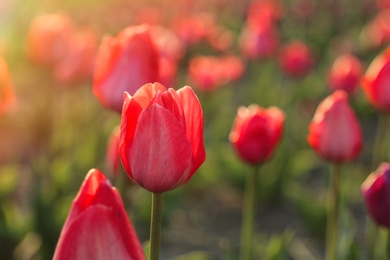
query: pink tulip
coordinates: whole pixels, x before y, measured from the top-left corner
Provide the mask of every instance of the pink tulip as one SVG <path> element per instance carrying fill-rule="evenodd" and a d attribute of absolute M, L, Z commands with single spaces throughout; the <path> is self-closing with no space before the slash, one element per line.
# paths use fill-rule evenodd
<path fill-rule="evenodd" d="M 122 113 L 120 143 L 120 154 L 123 165 L 129 177 L 135 182 L 150 192 L 159 193 L 171 190 L 187 182 L 205 160 L 205 154 L 203 138 L 203 113 L 199 100 L 191 88 L 187 86 L 176 91 L 172 89 L 167 89 L 159 83 L 143 85 L 132 97 L 129 93 L 125 93 Z"/>
<path fill-rule="evenodd" d="M 375 172 L 371 173 L 361 186 L 361 190 L 368 210 L 368 212 L 373 219 L 377 224 L 385 227 L 390 228 L 390 163 L 382 163 L 378 169 Z"/>
<path fill-rule="evenodd" d="M 140 242 L 128 217 L 119 193 L 110 183 L 102 173 L 96 169 L 92 169 L 87 175 L 76 197 L 73 202 L 68 216 L 64 225 L 54 253 L 53 260 L 83 260 L 87 259 L 102 260 L 110 259 L 125 260 L 144 260 L 145 258 Z"/>
<path fill-rule="evenodd" d="M 283 112 L 280 109 L 273 107 L 266 109 L 262 108 L 257 105 L 252 105 L 247 108 L 245 107 L 239 107 L 229 138 L 231 143 L 242 160 L 253 165 L 256 165 L 264 162 L 270 159 L 275 149 L 281 138 L 283 130 L 284 116 Z"/>
<path fill-rule="evenodd" d="M 375 58 L 373 62 L 371 63 L 362 79 L 362 86 L 365 94 L 367 98 L 374 107 L 378 109 L 383 111 L 390 112 L 390 54 L 390 47 L 385 50 L 385 51 Z"/>
<path fill-rule="evenodd" d="M 340 89 L 344 90 L 349 94 L 353 93 L 356 89 L 359 83 L 362 72 L 362 65 L 360 61 L 354 56 L 350 54 L 345 54 L 338 57 L 333 64 L 329 72 L 328 77 L 328 83 L 330 87 L 335 90 Z"/>
<path fill-rule="evenodd" d="M 342 90 L 338 90 L 321 102 L 316 111 L 313 119 L 309 127 L 308 141 L 312 148 L 322 157 L 326 160 L 338 163 L 355 159 L 361 151 L 362 145 L 362 137 L 361 128 L 357 118 L 348 103 L 348 96 L 346 92 Z"/>
<path fill-rule="evenodd" d="M 124 29 L 114 38 L 108 36 L 104 38 L 98 51 L 96 62 L 93 85 L 93 92 L 98 99 L 104 106 L 117 112 L 121 112 L 123 101 L 123 93 L 126 91 L 133 95 L 142 85 L 150 82 L 154 82 L 158 80 L 159 72 L 159 64 L 160 56 L 157 47 L 152 38 L 150 27 L 146 25 L 131 26 Z"/>

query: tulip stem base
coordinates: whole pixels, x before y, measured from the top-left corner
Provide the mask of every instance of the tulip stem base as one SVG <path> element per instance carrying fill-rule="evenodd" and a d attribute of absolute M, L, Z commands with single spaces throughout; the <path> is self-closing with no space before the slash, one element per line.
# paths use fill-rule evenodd
<path fill-rule="evenodd" d="M 242 215 L 242 221 L 240 243 L 241 241 L 240 248 L 240 260 L 248 260 L 252 259 L 252 247 L 253 235 L 254 217 L 255 195 L 256 185 L 256 181 L 258 173 L 258 167 L 255 167 L 253 172 L 251 172 L 247 175 L 244 194 L 243 208 Z"/>
<path fill-rule="evenodd" d="M 339 201 L 340 183 L 340 172 L 341 164 L 334 164 L 331 171 L 330 176 L 329 188 L 328 201 L 328 213 L 327 226 L 326 243 L 325 260 L 334 260 L 338 259 L 338 249 L 337 244 L 338 246 L 339 224 L 338 226 L 339 218 L 339 207 L 340 199 Z"/>
<path fill-rule="evenodd" d="M 163 193 L 152 193 L 152 207 L 151 214 L 150 237 L 149 260 L 158 260 L 159 258 L 161 235 L 162 214 L 163 200 Z"/>

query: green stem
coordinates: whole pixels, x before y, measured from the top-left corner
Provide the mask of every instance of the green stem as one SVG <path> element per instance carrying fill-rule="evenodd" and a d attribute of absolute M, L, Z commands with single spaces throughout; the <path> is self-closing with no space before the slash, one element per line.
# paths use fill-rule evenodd
<path fill-rule="evenodd" d="M 258 173 L 258 167 L 255 167 L 253 172 L 247 174 L 244 198 L 243 205 L 243 210 L 241 231 L 240 260 L 248 260 L 252 259 L 252 248 L 253 232 L 254 214 L 255 198 L 256 180 Z"/>
<path fill-rule="evenodd" d="M 386 256 L 388 260 L 390 260 L 390 229 L 387 230 L 386 246 Z"/>
<path fill-rule="evenodd" d="M 149 260 L 158 260 L 159 258 L 160 245 L 161 235 L 162 211 L 163 201 L 163 193 L 152 193 L 152 209 L 151 214 L 150 237 Z"/>
<path fill-rule="evenodd" d="M 329 190 L 328 199 L 328 217 L 326 242 L 326 246 L 325 259 L 328 260 L 333 260 L 338 259 L 337 255 L 338 250 L 337 246 L 338 242 L 339 224 L 338 226 L 339 218 L 339 207 L 340 199 L 339 201 L 340 179 L 340 172 L 341 164 L 334 164 L 331 171 L 330 176 Z"/>

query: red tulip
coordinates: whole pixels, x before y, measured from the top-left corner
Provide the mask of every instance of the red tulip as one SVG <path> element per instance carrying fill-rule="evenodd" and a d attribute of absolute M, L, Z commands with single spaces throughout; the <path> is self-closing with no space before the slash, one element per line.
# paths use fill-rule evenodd
<path fill-rule="evenodd" d="M 258 1 L 252 1 L 251 2 L 248 8 L 248 18 L 254 22 L 260 21 L 264 19 L 271 20 L 269 21 L 275 22 L 273 21 L 278 21 L 282 18 L 283 14 L 283 7 L 279 1 L 271 0 L 262 0 Z"/>
<path fill-rule="evenodd" d="M 371 48 L 378 48 L 384 45 L 390 41 L 390 9 L 383 9 L 370 21 L 363 27 L 360 37 L 360 39 L 365 46 Z"/>
<path fill-rule="evenodd" d="M 269 21 L 264 21 L 264 22 L 256 24 L 247 23 L 244 28 L 241 34 L 240 39 L 240 48 L 243 55 L 250 59 L 256 59 L 267 58 L 275 54 L 277 48 L 279 44 L 279 40 L 276 29 L 273 24 Z"/>
<path fill-rule="evenodd" d="M 129 93 L 125 93 L 122 113 L 120 143 L 120 154 L 123 165 L 127 173 L 132 180 L 149 191 L 156 193 L 164 192 L 175 188 L 187 182 L 205 160 L 205 154 L 203 138 L 203 113 L 199 100 L 191 88 L 187 86 L 176 91 L 172 89 L 167 89 L 159 83 L 143 85 L 132 97 Z"/>
<path fill-rule="evenodd" d="M 118 192 L 100 171 L 92 169 L 87 175 L 77 195 L 72 204 L 71 209 L 64 225 L 58 242 L 56 248 L 53 259 L 58 260 L 111 259 L 126 260 L 130 259 L 135 260 L 144 260 L 145 258 L 140 242 L 127 215 L 122 201 Z"/>
<path fill-rule="evenodd" d="M 329 84 L 330 88 L 335 89 L 333 90 L 340 89 L 344 90 L 349 94 L 353 93 L 356 89 L 360 80 L 362 72 L 362 65 L 360 61 L 354 56 L 350 54 L 347 54 L 340 56 L 336 59 L 331 68 L 329 72 L 328 79 Z"/>
<path fill-rule="evenodd" d="M 371 173 L 361 186 L 361 190 L 365 201 L 368 212 L 377 224 L 385 227 L 390 228 L 390 163 L 383 163 L 375 172 Z"/>
<path fill-rule="evenodd" d="M 157 81 L 159 73 L 159 61 L 160 57 L 157 47 L 152 39 L 149 26 L 145 25 L 139 26 L 131 26 L 124 29 L 114 38 L 108 36 L 103 39 L 97 54 L 95 70 L 94 74 L 93 91 L 95 95 L 104 106 L 117 112 L 121 112 L 123 101 L 123 93 L 126 91 L 133 95 L 139 87 L 147 83 Z"/>
<path fill-rule="evenodd" d="M 247 108 L 245 107 L 239 107 L 232 130 L 229 136 L 230 141 L 241 159 L 246 162 L 255 165 L 262 163 L 270 159 L 275 149 L 281 138 L 283 130 L 284 116 L 283 112 L 280 109 L 273 107 L 266 109 L 262 108 L 257 105 L 252 105 Z"/>
<path fill-rule="evenodd" d="M 321 102 L 316 111 L 313 119 L 309 127 L 308 142 L 316 152 L 326 160 L 338 163 L 339 162 L 353 160 L 360 153 L 362 146 L 362 137 L 361 128 L 357 119 L 353 111 L 348 104 L 348 94 L 342 90 L 338 90 Z"/>
<path fill-rule="evenodd" d="M 372 105 L 378 109 L 383 111 L 390 112 L 390 83 L 389 85 L 390 77 L 390 46 L 387 50 L 375 58 L 368 68 L 366 73 L 363 77 L 362 82 L 362 86 L 365 93 L 368 99 Z"/>
<path fill-rule="evenodd" d="M 12 88 L 11 75 L 10 75 L 6 61 L 0 56 L 0 115 L 4 113 L 9 107 L 13 101 L 15 97 Z"/>
<path fill-rule="evenodd" d="M 294 77 L 303 77 L 309 72 L 313 65 L 313 58 L 311 53 L 309 49 L 306 44 L 297 40 L 290 43 L 283 47 L 281 52 L 279 56 L 279 62 L 282 69 L 287 75 Z"/>
<path fill-rule="evenodd" d="M 69 40 L 73 32 L 73 24 L 71 19 L 67 16 L 63 14 L 45 14 L 37 17 L 33 20 L 28 31 L 27 42 L 27 55 L 34 61 L 43 65 L 53 65 L 65 55 L 64 49 L 66 51 Z"/>
<path fill-rule="evenodd" d="M 119 146 L 120 138 L 120 127 L 116 127 L 112 132 L 109 139 L 108 146 L 107 144 L 106 160 L 110 169 L 114 176 L 117 176 L 118 174 L 119 169 L 120 165 Z"/>

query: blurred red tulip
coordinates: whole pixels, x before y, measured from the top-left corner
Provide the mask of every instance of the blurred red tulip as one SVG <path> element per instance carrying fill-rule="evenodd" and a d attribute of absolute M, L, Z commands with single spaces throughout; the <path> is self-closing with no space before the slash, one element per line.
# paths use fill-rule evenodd
<path fill-rule="evenodd" d="M 262 108 L 257 105 L 252 105 L 247 108 L 243 106 L 239 108 L 229 137 L 230 141 L 241 159 L 246 162 L 255 165 L 262 163 L 270 159 L 274 151 L 282 136 L 284 120 L 284 114 L 278 107 L 273 107 L 266 109 Z"/>
<path fill-rule="evenodd" d="M 309 128 L 308 142 L 315 151 L 326 160 L 338 163 L 355 159 L 361 151 L 363 138 L 360 125 L 353 111 L 348 104 L 348 94 L 342 90 L 337 90 L 323 101 L 319 104 Z"/>
<path fill-rule="evenodd" d="M 361 41 L 363 45 L 369 48 L 378 48 L 383 45 L 390 41 L 390 9 L 385 9 L 380 11 L 376 16 L 363 27 L 360 37 L 360 41 Z"/>
<path fill-rule="evenodd" d="M 0 55 L 0 115 L 1 115 L 7 110 L 14 100 L 15 98 L 12 88 L 11 76 L 6 62 Z"/>
<path fill-rule="evenodd" d="M 329 72 L 328 77 L 328 83 L 331 89 L 335 90 L 340 89 L 345 90 L 349 94 L 353 93 L 356 89 L 360 81 L 360 78 L 362 74 L 362 65 L 359 59 L 351 54 L 345 54 L 338 57 L 333 64 Z"/>
<path fill-rule="evenodd" d="M 383 111 L 390 112 L 390 54 L 390 47 L 385 51 L 375 58 L 368 68 L 365 74 L 362 79 L 362 87 L 367 98 L 372 105 L 376 108 Z"/>
<path fill-rule="evenodd" d="M 247 23 L 244 28 L 240 36 L 240 47 L 242 54 L 246 57 L 250 59 L 255 59 L 266 58 L 274 55 L 279 44 L 279 40 L 276 29 L 273 24 L 268 21 L 263 22 L 258 24 L 253 24 Z"/>
<path fill-rule="evenodd" d="M 225 83 L 226 83 L 225 79 L 223 76 L 223 65 L 222 67 L 218 58 L 214 56 L 198 56 L 191 59 L 189 66 L 189 76 L 190 80 L 194 83 L 194 87 L 204 92 L 211 92 Z"/>
<path fill-rule="evenodd" d="M 184 55 L 186 50 L 184 45 L 175 33 L 166 27 L 162 26 L 151 26 L 151 31 L 153 39 L 156 44 L 161 56 L 165 58 L 169 59 L 173 61 L 177 61 L 181 59 Z"/>
<path fill-rule="evenodd" d="M 203 138 L 203 113 L 199 100 L 191 88 L 187 86 L 176 91 L 172 89 L 167 89 L 159 83 L 143 85 L 132 97 L 129 93 L 125 93 L 121 124 L 120 147 L 120 154 L 123 165 L 127 173 L 132 180 L 150 192 L 158 193 L 171 190 L 187 182 L 205 160 L 205 154 Z"/>
<path fill-rule="evenodd" d="M 91 79 L 95 61 L 98 43 L 98 40 L 95 34 L 90 30 L 84 30 L 82 31 L 76 32 L 70 37 L 68 46 L 64 52 L 65 55 L 59 60 L 55 66 L 54 71 L 56 78 L 63 83 L 67 83 L 74 82 Z"/>
<path fill-rule="evenodd" d="M 154 82 L 158 80 L 159 70 L 159 61 L 160 57 L 157 47 L 152 39 L 150 27 L 146 25 L 131 26 L 124 29 L 114 38 L 108 36 L 104 38 L 99 48 L 95 65 L 93 88 L 93 92 L 98 99 L 104 106 L 117 112 L 121 112 L 123 101 L 123 93 L 126 91 L 133 95 L 142 85 L 150 82 Z"/>
<path fill-rule="evenodd" d="M 127 215 L 124 205 L 118 192 L 100 171 L 92 169 L 87 175 L 76 197 L 73 202 L 68 216 L 64 225 L 58 242 L 56 248 L 53 259 L 60 260 L 111 259 L 126 260 L 130 259 L 137 260 L 144 260 L 145 258 L 141 244 Z"/>
<path fill-rule="evenodd" d="M 390 8 L 390 0 L 376 0 L 376 4 L 379 10 L 387 9 Z"/>
<path fill-rule="evenodd" d="M 30 26 L 27 37 L 27 54 L 33 61 L 43 65 L 48 65 L 50 66 L 54 64 L 63 57 L 68 46 L 70 37 L 73 33 L 73 24 L 71 19 L 64 14 L 45 14 L 37 17 L 33 20 Z"/>
<path fill-rule="evenodd" d="M 241 78 L 244 72 L 244 65 L 241 59 L 237 56 L 233 55 L 223 57 L 220 59 L 220 63 L 223 68 L 223 72 L 224 76 L 227 81 L 235 81 Z"/>
<path fill-rule="evenodd" d="M 250 3 L 250 4 L 248 8 L 248 19 L 255 23 L 264 20 L 268 20 L 272 22 L 278 21 L 282 18 L 283 14 L 283 7 L 281 3 L 279 1 L 275 0 L 255 0 Z"/>
<path fill-rule="evenodd" d="M 368 212 L 372 218 L 377 224 L 385 227 L 390 228 L 390 163 L 382 163 L 378 169 L 375 172 L 371 173 L 361 186 L 361 190 L 365 201 Z"/>
<path fill-rule="evenodd" d="M 312 69 L 313 65 L 313 57 L 309 49 L 306 44 L 298 40 L 296 40 L 284 46 L 281 51 L 279 57 L 279 61 L 281 69 L 288 75 L 294 77 L 301 77 L 306 76 L 308 72 Z"/>
<path fill-rule="evenodd" d="M 234 37 L 232 32 L 227 29 L 224 28 L 219 26 L 214 26 L 210 31 L 207 37 L 207 40 L 211 47 L 218 51 L 223 52 L 225 52 L 229 50 L 233 45 Z"/>
<path fill-rule="evenodd" d="M 120 136 L 120 128 L 119 126 L 114 128 L 110 136 L 107 146 L 106 160 L 110 169 L 114 176 L 117 176 L 118 174 L 119 169 L 120 165 L 119 146 Z"/>

